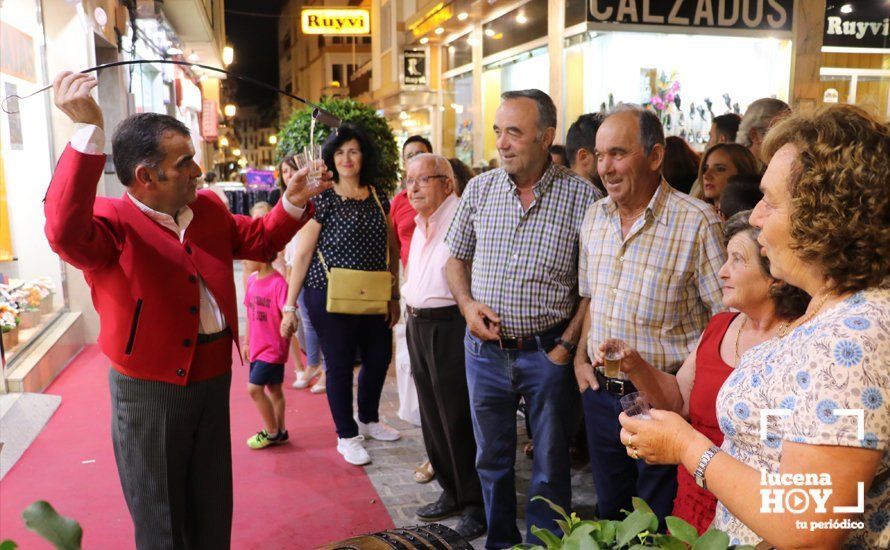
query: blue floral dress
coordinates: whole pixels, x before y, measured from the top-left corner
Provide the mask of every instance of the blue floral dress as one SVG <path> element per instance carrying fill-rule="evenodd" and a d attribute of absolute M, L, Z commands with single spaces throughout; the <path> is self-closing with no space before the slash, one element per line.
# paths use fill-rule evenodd
<path fill-rule="evenodd" d="M 779 473 L 783 441 L 877 449 L 884 452 L 874 482 L 864 496 L 864 513 L 853 520 L 864 522 L 864 528 L 853 531 L 845 544 L 847 548 L 890 548 L 890 392 L 890 289 L 871 289 L 854 295 L 798 327 L 784 338 L 775 338 L 753 348 L 743 355 L 733 374 L 727 379 L 718 395 L 717 404 L 718 421 L 725 438 L 722 449 L 741 462 L 762 472 Z M 719 502 L 713 526 L 728 533 L 733 544 L 757 544 L 761 539 Z M 768 415 L 764 437 L 760 434 L 760 416 L 763 409 L 788 409 L 788 416 Z M 860 439 L 857 414 L 864 422 L 863 435 Z M 837 409 L 860 411 L 847 414 Z"/>

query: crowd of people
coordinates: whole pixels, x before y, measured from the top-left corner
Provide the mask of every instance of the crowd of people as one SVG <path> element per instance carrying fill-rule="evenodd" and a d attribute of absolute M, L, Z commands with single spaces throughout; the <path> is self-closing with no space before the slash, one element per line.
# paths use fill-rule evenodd
<path fill-rule="evenodd" d="M 227 215 L 228 234 L 209 238 L 202 229 L 226 209 L 213 193 L 195 193 L 196 170 L 181 127 L 142 114 L 130 119 L 153 139 L 127 146 L 127 123 L 115 133 L 113 154 L 127 194 L 118 201 L 70 191 L 94 185 L 101 172 L 101 113 L 89 96 L 93 78 L 65 73 L 56 80 L 56 105 L 84 125 L 65 153 L 47 195 L 47 237 L 63 258 L 87 271 L 104 329 L 99 341 L 112 361 L 115 454 L 141 548 L 158 532 L 176 542 L 200 540 L 209 524 L 223 548 L 231 521 L 231 474 L 227 404 L 219 400 L 230 384 L 229 364 L 216 350 L 220 341 L 238 343 L 230 270 L 209 259 L 246 259 L 249 332 L 241 343 L 263 427 L 247 444 L 256 449 L 288 441 L 282 411 L 283 366 L 295 333 L 307 358 L 294 387 L 325 384 L 340 453 L 350 465 L 371 462 L 364 438 L 397 441 L 401 434 L 380 419 L 379 403 L 393 348 L 394 327 L 403 315 L 427 458 L 418 481 L 438 480 L 441 496 L 416 511 L 424 522 L 460 515 L 456 531 L 470 539 L 486 534 L 487 549 L 539 542 L 531 526 L 558 531 L 557 514 L 542 500 L 525 502 L 526 536 L 518 531 L 515 468 L 518 405 L 521 401 L 534 443 L 529 493 L 571 510 L 570 442 L 583 425 L 600 518 L 622 519 L 634 496 L 644 498 L 664 528 L 667 515 L 682 517 L 702 533 L 712 526 L 727 532 L 733 545 L 890 547 L 890 257 L 890 126 L 859 108 L 840 104 L 797 113 L 776 98 L 754 101 L 744 115 L 717 116 L 703 155 L 665 135 L 655 113 L 623 103 L 610 112 L 583 115 L 569 127 L 563 147 L 554 147 L 558 113 L 552 99 L 540 90 L 505 91 L 493 122 L 500 166 L 475 176 L 459 161 L 436 155 L 427 139 L 411 136 L 403 146 L 403 189 L 390 201 L 376 186 L 379 150 L 359 125 L 343 124 L 322 146 L 327 173 L 316 188 L 285 158 L 279 204 L 259 208 L 252 219 Z M 150 291 L 159 249 L 182 274 L 182 300 L 191 315 L 164 328 L 188 351 L 160 362 L 144 336 L 160 314 Z M 196 430 L 217 435 L 189 440 L 190 462 L 158 445 L 167 405 L 182 414 L 211 409 L 219 422 Z M 790 489 L 784 474 L 815 474 L 831 484 L 824 506 L 793 512 L 765 493 Z M 332 292 L 335 270 L 350 271 L 374 295 L 385 280 L 384 299 L 343 308 Z M 188 466 L 209 453 L 226 454 L 216 461 L 217 487 L 206 489 L 207 474 Z M 641 391 L 651 408 L 647 415 L 628 416 L 621 401 Z M 610 346 L 620 350 L 618 374 L 603 369 Z M 289 239 L 285 276 L 278 274 L 273 261 Z M 160 492 L 172 476 L 184 481 L 175 496 Z M 149 460 L 130 460 L 146 445 L 155 453 Z M 353 376 L 358 369 L 357 410 L 353 408 Z M 122 307 L 114 292 L 133 298 Z M 162 406 L 135 407 L 148 399 Z"/>

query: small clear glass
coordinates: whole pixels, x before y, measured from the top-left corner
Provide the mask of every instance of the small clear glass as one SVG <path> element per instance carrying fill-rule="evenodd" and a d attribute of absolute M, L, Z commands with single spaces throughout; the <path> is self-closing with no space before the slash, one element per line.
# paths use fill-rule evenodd
<path fill-rule="evenodd" d="M 646 420 L 651 419 L 650 412 L 651 406 L 645 393 L 641 392 L 635 392 L 619 398 L 623 410 L 628 416 Z"/>

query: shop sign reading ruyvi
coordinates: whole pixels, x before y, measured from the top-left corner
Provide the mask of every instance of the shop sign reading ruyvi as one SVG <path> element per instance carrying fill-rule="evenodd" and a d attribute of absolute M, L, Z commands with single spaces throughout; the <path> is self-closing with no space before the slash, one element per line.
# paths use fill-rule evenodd
<path fill-rule="evenodd" d="M 783 31 L 791 31 L 794 0 L 588 0 L 588 23 L 616 23 L 623 24 L 735 29 L 749 29 Z"/>
<path fill-rule="evenodd" d="M 302 30 L 303 34 L 324 35 L 365 35 L 370 34 L 370 16 L 368 10 L 356 8 L 308 8 L 302 10 L 301 15 Z"/>

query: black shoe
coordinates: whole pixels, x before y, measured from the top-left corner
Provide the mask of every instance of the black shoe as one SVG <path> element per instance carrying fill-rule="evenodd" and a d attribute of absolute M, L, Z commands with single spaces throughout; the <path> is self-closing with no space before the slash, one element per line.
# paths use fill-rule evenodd
<path fill-rule="evenodd" d="M 462 516 L 454 530 L 469 542 L 483 535 L 487 530 L 484 516 L 480 517 L 479 513 L 465 512 Z"/>
<path fill-rule="evenodd" d="M 437 521 L 457 515 L 461 512 L 461 507 L 455 503 L 443 493 L 437 501 L 423 506 L 417 509 L 416 514 L 420 520 L 428 522 Z"/>
<path fill-rule="evenodd" d="M 287 429 L 282 432 L 280 431 L 275 438 L 268 438 L 269 442 L 273 444 L 281 444 L 289 440 L 289 435 Z"/>

